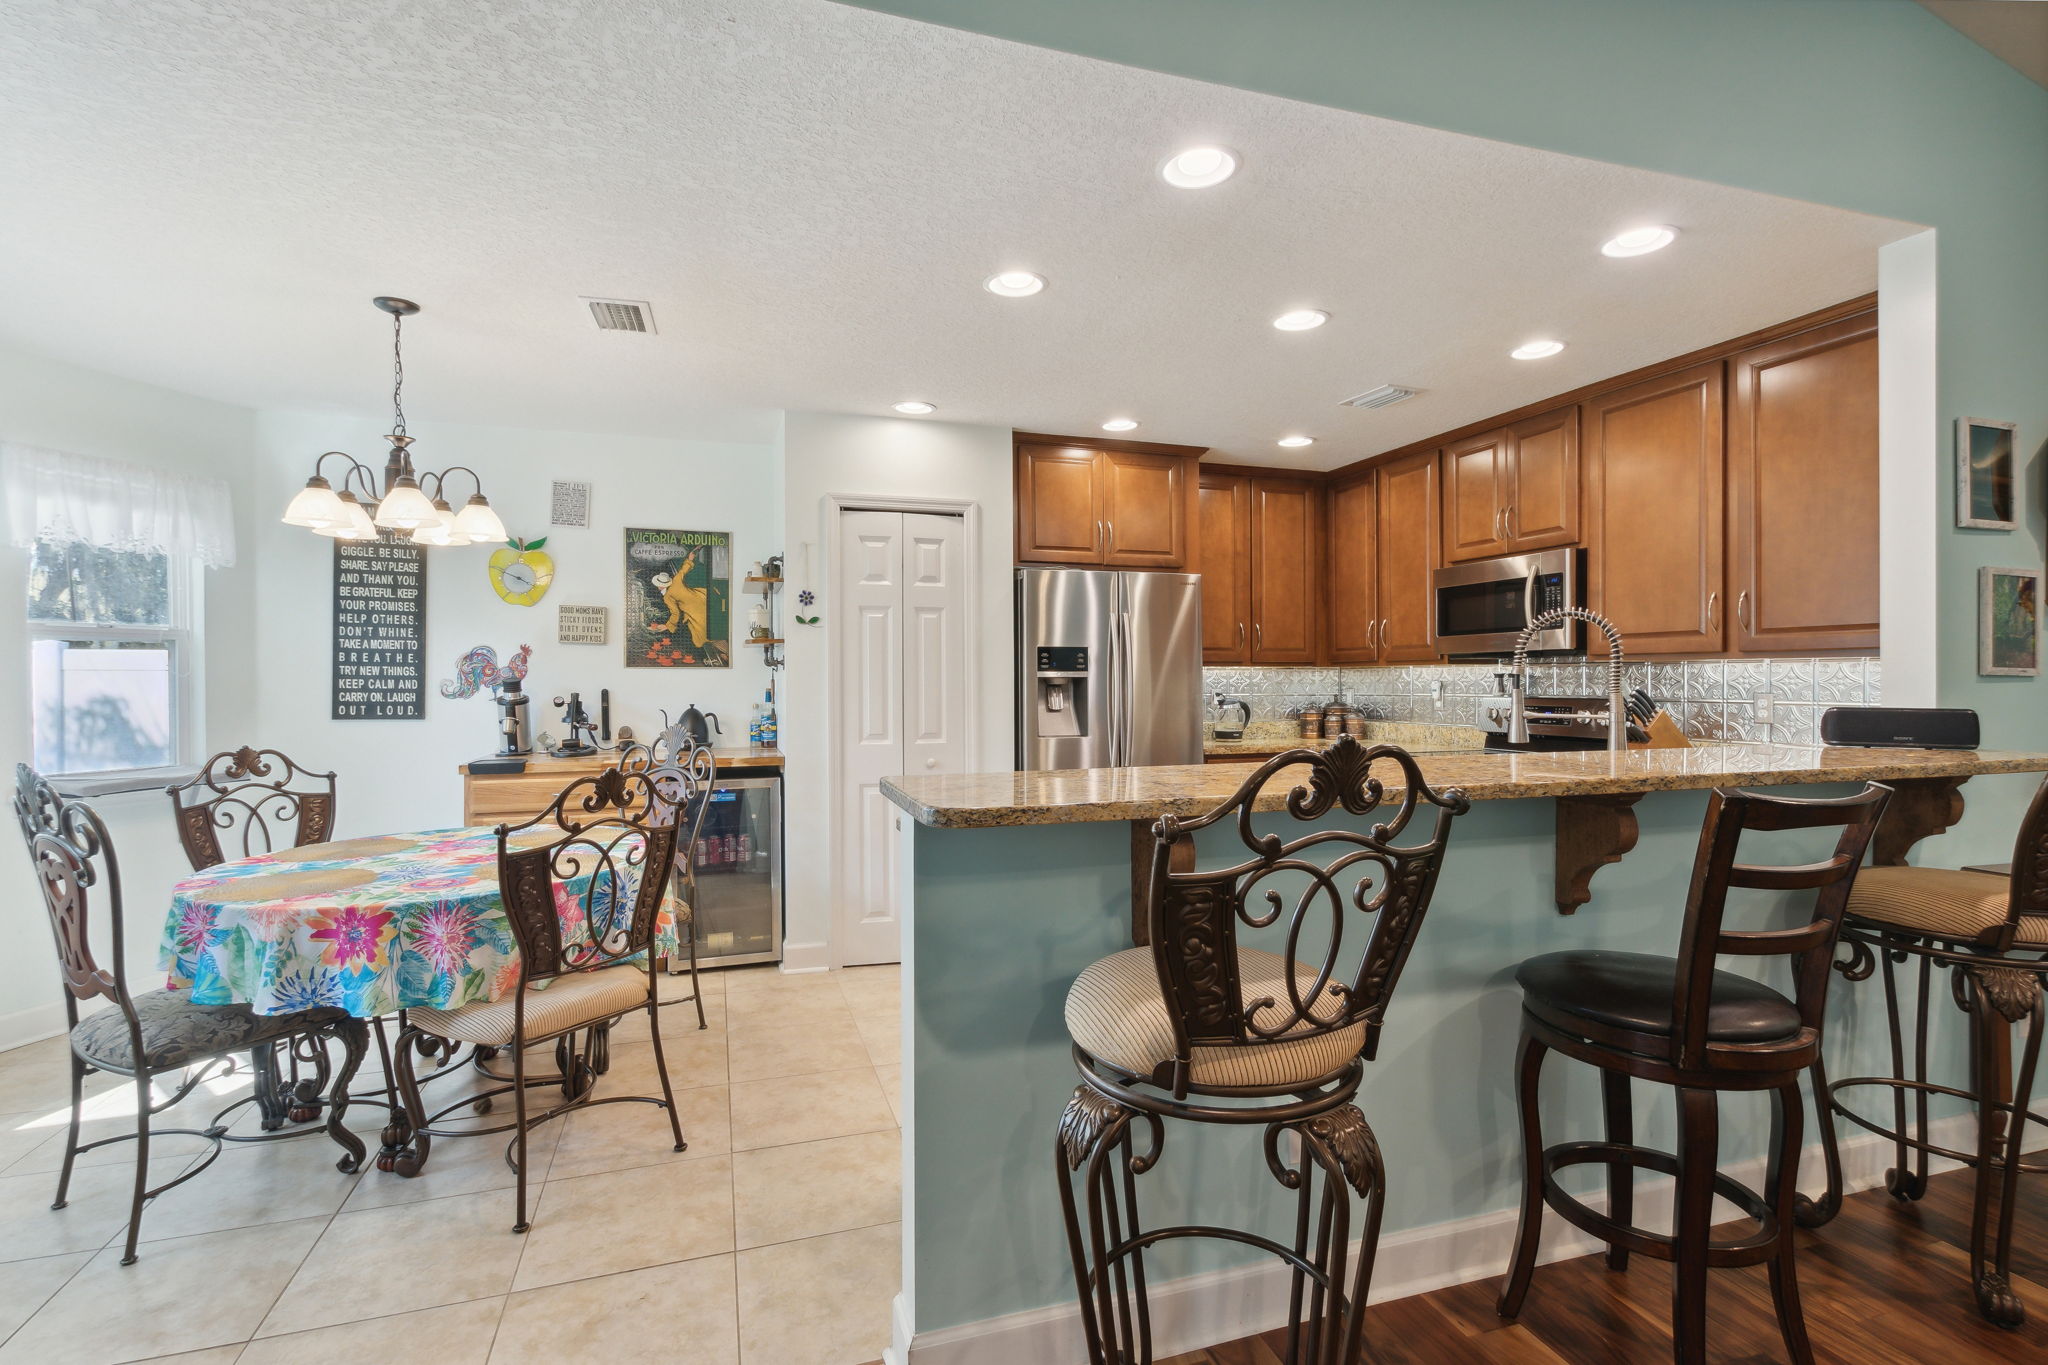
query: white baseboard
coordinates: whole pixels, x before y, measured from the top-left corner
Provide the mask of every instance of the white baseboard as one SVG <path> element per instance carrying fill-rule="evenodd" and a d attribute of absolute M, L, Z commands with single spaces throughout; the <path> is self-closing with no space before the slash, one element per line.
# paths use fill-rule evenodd
<path fill-rule="evenodd" d="M 1285 1265 L 1272 1259 L 1151 1285 L 1149 1295 L 1155 1358 L 1163 1358 L 1264 1332 L 1285 1324 L 1289 1286 Z M 1077 1304 L 1068 1302 L 912 1336 L 904 1299 L 895 1300 L 892 1343 L 884 1355 L 885 1365 L 1045 1365 L 1086 1360 Z M 1512 1248 L 1519 1212 L 1508 1209 L 1382 1236 L 1369 1301 L 1385 1302 L 1502 1274 Z M 1889 1141 L 1861 1133 L 1841 1142 L 1845 1193 L 1880 1185 L 1893 1156 Z M 1539 1264 L 1592 1253 L 1604 1244 L 1548 1213 Z M 1633 1220 L 1646 1227 L 1669 1226 L 1672 1184 L 1666 1178 L 1639 1188 Z M 1938 1144 L 1966 1150 L 1975 1143 L 1975 1116 L 1963 1114 L 1933 1122 L 1930 1137 Z M 1763 1182 L 1765 1163 L 1761 1157 L 1725 1168 L 1725 1173 L 1755 1190 Z M 1802 1162 L 1802 1190 L 1821 1189 L 1821 1153 L 1817 1143 L 1807 1147 Z M 1605 1191 L 1586 1197 L 1589 1207 L 1605 1210 Z M 1934 1158 L 1930 1171 L 1955 1169 L 1957 1163 Z M 1724 1202 L 1716 1217 L 1741 1216 Z"/>
<path fill-rule="evenodd" d="M 780 969 L 784 974 L 799 974 L 825 972 L 831 969 L 829 945 L 823 942 L 798 942 L 784 941 Z"/>
<path fill-rule="evenodd" d="M 52 1003 L 0 1015 L 0 1052 L 58 1036 L 66 1030 L 66 1016 L 62 1003 Z"/>

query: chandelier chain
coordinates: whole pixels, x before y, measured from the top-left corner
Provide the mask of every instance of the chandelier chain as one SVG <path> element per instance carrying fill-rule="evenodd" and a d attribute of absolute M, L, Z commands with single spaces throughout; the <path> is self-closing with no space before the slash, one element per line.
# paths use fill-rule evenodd
<path fill-rule="evenodd" d="M 400 435 L 408 434 L 402 404 L 403 369 L 401 339 L 403 316 L 394 312 L 393 316 L 394 332 L 394 377 L 393 400 L 395 418 L 394 423 L 394 433 Z"/>

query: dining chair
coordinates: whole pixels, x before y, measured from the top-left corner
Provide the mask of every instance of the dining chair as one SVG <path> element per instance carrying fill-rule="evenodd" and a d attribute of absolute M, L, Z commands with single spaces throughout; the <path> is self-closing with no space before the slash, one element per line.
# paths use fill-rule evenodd
<path fill-rule="evenodd" d="M 150 1199 L 193 1178 L 218 1158 L 225 1142 L 284 1141 L 324 1130 L 345 1152 L 336 1165 L 346 1174 L 360 1169 L 366 1147 L 342 1122 L 348 1105 L 347 1088 L 367 1048 L 367 1027 L 338 1008 L 259 1016 L 248 1005 L 196 1006 L 184 993 L 161 989 L 133 992 L 128 983 L 124 910 L 118 858 L 106 827 L 91 805 L 64 796 L 26 764 L 18 765 L 15 811 L 54 934 L 65 1005 L 71 1066 L 70 1116 L 53 1209 L 65 1208 L 76 1156 L 120 1140 L 137 1143 L 134 1182 L 122 1265 L 135 1263 L 143 1207 Z M 324 1124 L 290 1133 L 230 1134 L 226 1116 L 251 1100 L 247 1096 L 223 1108 L 205 1128 L 152 1129 L 152 1117 L 179 1103 L 231 1056 L 301 1039 L 340 1041 L 344 1054 Z M 80 1143 L 84 1080 L 96 1072 L 132 1077 L 136 1088 L 136 1131 Z M 161 1186 L 149 1186 L 150 1143 L 155 1132 L 201 1137 L 212 1144 L 205 1158 Z M 154 1100 L 154 1082 L 163 1076 L 172 1091 L 163 1101 Z M 80 1004 L 101 999 L 109 1006 L 80 1018 Z"/>
<path fill-rule="evenodd" d="M 194 873 L 230 861 L 331 840 L 336 814 L 336 773 L 309 770 L 279 750 L 245 746 L 213 754 L 190 781 L 167 788 L 180 845 Z M 266 1046 L 251 1053 L 254 1088 L 266 1131 L 281 1129 L 287 1121 L 303 1123 L 317 1119 L 332 1067 L 324 1050 L 291 1051 L 285 1068 L 280 1069 L 276 1046 Z M 380 1023 L 377 1036 L 381 1053 L 388 1052 Z M 302 1063 L 311 1068 L 310 1077 L 299 1074 Z"/>
<path fill-rule="evenodd" d="M 708 1027 L 701 996 L 695 917 L 699 894 L 695 854 L 716 781 L 716 761 L 709 746 L 698 744 L 680 722 L 666 726 L 651 743 L 633 743 L 621 748 L 618 767 L 625 771 L 643 770 L 665 765 L 683 768 L 691 777 L 695 793 L 691 808 L 685 812 L 679 833 L 673 877 L 677 893 L 675 910 L 678 930 L 686 947 L 691 994 L 669 1000 L 668 1004 L 694 1004 L 700 1031 Z"/>
<path fill-rule="evenodd" d="M 570 783 L 536 818 L 497 829 L 499 886 L 519 955 L 517 977 L 507 997 L 446 1010 L 411 1008 L 397 1048 L 399 1083 L 412 1128 L 411 1144 L 395 1162 L 400 1175 L 415 1176 L 424 1167 L 434 1136 L 477 1136 L 511 1131 L 506 1158 L 517 1176 L 515 1233 L 528 1231 L 528 1133 L 539 1124 L 591 1105 L 626 1102 L 655 1104 L 667 1111 L 677 1152 L 687 1147 L 665 1066 L 654 946 L 685 814 L 700 797 L 699 778 L 690 769 L 665 765 L 627 771 L 614 767 Z M 422 1036 L 510 1051 L 512 1074 L 505 1084 L 471 1095 L 433 1114 L 424 1107 L 412 1058 Z M 646 1010 L 661 1096 L 595 1096 L 591 1050 L 601 1031 L 636 1010 Z M 446 1128 L 435 1125 L 460 1108 L 484 1113 L 495 1096 L 509 1093 L 514 1101 L 514 1121 L 485 1128 Z M 555 1042 L 560 1076 L 530 1077 L 525 1067 L 529 1047 Z M 560 1084 L 564 1099 L 540 1114 L 528 1115 L 528 1090 Z"/>

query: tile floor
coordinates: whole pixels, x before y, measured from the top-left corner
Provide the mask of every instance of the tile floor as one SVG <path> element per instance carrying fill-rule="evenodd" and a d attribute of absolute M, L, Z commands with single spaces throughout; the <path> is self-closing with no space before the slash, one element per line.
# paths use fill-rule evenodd
<path fill-rule="evenodd" d="M 899 1279 L 900 1158 L 898 969 L 890 966 L 786 977 L 770 966 L 704 974 L 708 1030 L 699 1033 L 689 1006 L 663 1009 L 663 1042 L 690 1149 L 675 1154 L 663 1112 L 651 1106 L 610 1104 L 538 1129 L 530 1158 L 537 1187 L 532 1231 L 513 1236 L 513 1194 L 500 1139 L 438 1140 L 423 1177 L 334 1171 L 338 1149 L 322 1136 L 262 1147 L 230 1147 L 212 1169 L 158 1199 L 145 1214 L 140 1262 L 119 1266 L 132 1148 L 121 1143 L 83 1157 L 66 1210 L 49 1209 L 62 1150 L 68 1083 L 61 1040 L 0 1053 L 0 1364 L 80 1365 L 173 1358 L 185 1365 L 431 1360 L 443 1365 L 578 1360 L 716 1365 L 861 1365 L 880 1356 Z M 614 1030 L 613 1064 L 598 1093 L 646 1093 L 654 1084 L 645 1016 Z M 131 1126 L 131 1087 L 95 1077 L 87 1102 L 88 1136 Z M 213 1094 L 203 1088 L 158 1124 L 199 1124 L 239 1091 L 240 1076 Z M 193 1139 L 162 1139 L 152 1163 L 160 1180 L 190 1164 L 198 1149 Z M 362 1108 L 348 1116 L 374 1152 L 382 1111 Z M 471 1078 L 451 1075 L 430 1089 L 453 1097 Z M 685 991 L 687 978 L 664 978 L 668 994 Z"/>

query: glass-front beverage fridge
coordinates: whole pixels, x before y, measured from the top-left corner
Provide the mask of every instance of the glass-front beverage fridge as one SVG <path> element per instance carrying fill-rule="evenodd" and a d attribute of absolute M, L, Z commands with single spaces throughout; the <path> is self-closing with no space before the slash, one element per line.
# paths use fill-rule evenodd
<path fill-rule="evenodd" d="M 724 966 L 780 961 L 783 916 L 780 776 L 751 774 L 744 776 L 719 776 L 711 793 L 700 836 L 692 857 L 696 896 L 694 924 L 699 967 Z M 671 970 L 687 969 L 687 961 L 670 960 Z"/>

